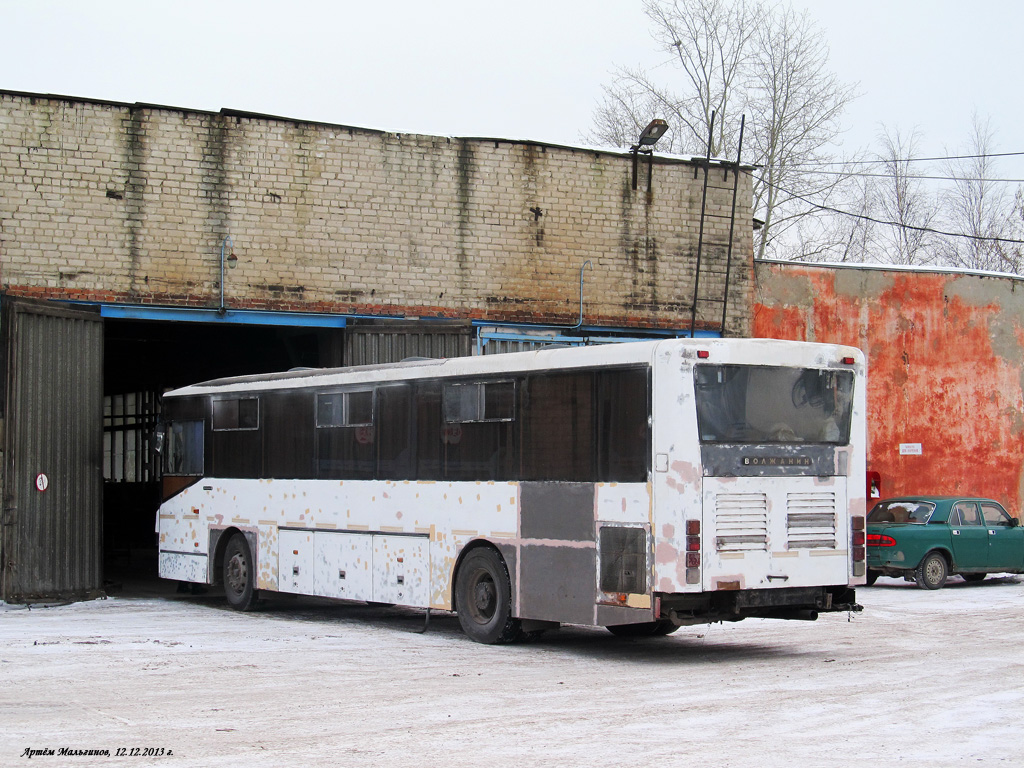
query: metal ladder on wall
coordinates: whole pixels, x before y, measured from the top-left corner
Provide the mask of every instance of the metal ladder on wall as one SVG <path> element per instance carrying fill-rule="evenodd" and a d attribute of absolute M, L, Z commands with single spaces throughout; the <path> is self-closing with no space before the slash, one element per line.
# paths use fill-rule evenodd
<path fill-rule="evenodd" d="M 721 296 L 708 296 L 701 298 L 699 294 L 704 238 L 704 231 L 707 214 L 706 208 L 714 124 L 716 113 L 712 112 L 710 123 L 706 157 L 702 165 L 704 175 L 696 261 L 694 276 L 694 287 L 691 305 L 691 314 L 690 337 L 694 337 L 696 329 L 698 302 L 721 304 L 721 316 L 720 331 L 722 336 L 726 336 L 726 327 L 731 269 L 731 257 L 733 248 L 740 162 L 745 124 L 745 115 L 741 117 L 741 122 L 737 154 L 737 158 L 734 164 L 723 163 L 726 182 L 728 178 L 730 164 L 733 171 L 733 191 L 723 290 Z"/>

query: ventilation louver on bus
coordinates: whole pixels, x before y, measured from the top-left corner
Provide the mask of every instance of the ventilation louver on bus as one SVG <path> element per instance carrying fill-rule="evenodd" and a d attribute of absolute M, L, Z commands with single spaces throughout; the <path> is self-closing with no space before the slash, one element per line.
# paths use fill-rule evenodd
<path fill-rule="evenodd" d="M 767 549 L 767 533 L 768 501 L 765 493 L 717 493 L 715 497 L 715 513 L 716 549 L 721 552 L 763 551 Z"/>
<path fill-rule="evenodd" d="M 787 494 L 787 549 L 836 549 L 836 501 L 835 494 L 831 492 L 796 492 Z"/>

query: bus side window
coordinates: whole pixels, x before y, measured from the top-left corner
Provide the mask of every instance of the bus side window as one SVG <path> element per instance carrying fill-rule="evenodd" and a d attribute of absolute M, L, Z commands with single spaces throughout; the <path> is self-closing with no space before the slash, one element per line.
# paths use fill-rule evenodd
<path fill-rule="evenodd" d="M 484 481 L 514 479 L 517 468 L 515 445 L 515 381 L 485 381 L 464 383 L 445 383 L 443 390 L 443 402 L 445 419 L 444 442 L 444 478 L 450 480 L 475 480 Z"/>
<path fill-rule="evenodd" d="M 260 430 L 260 400 L 255 397 L 232 397 L 213 399 L 212 449 L 211 454 L 212 471 L 215 476 L 238 478 L 259 478 L 262 471 L 262 436 Z"/>
<path fill-rule="evenodd" d="M 530 375 L 525 382 L 522 413 L 522 480 L 572 481 L 587 482 L 593 480 L 595 448 L 594 443 L 593 392 L 594 372 L 563 372 L 551 374 Z"/>
<path fill-rule="evenodd" d="M 259 399 L 254 397 L 237 398 L 214 399 L 213 406 L 213 431 L 252 430 L 259 429 Z"/>
<path fill-rule="evenodd" d="M 316 408 L 317 446 L 317 476 L 321 478 L 354 479 L 373 479 L 376 469 L 376 452 L 373 419 L 373 389 L 318 394 Z"/>
<path fill-rule="evenodd" d="M 376 394 L 377 420 L 377 478 L 401 480 L 415 479 L 415 448 L 414 435 L 415 423 L 412 410 L 412 387 L 408 385 L 380 386 Z"/>
<path fill-rule="evenodd" d="M 166 441 L 163 453 L 164 457 L 164 474 L 176 476 L 200 476 L 204 474 L 204 422 L 200 420 L 169 421 L 165 428 Z"/>
<path fill-rule="evenodd" d="M 443 458 L 444 436 L 447 427 L 443 419 L 441 397 L 441 384 L 435 380 L 416 383 L 415 412 L 415 438 L 416 442 L 415 461 L 415 479 L 424 480 L 442 480 L 444 476 L 443 471 Z"/>
<path fill-rule="evenodd" d="M 313 455 L 315 441 L 313 413 L 315 398 L 311 391 L 285 391 L 266 395 L 263 399 L 263 413 L 264 445 L 269 447 L 264 456 L 264 476 L 268 478 L 312 478 L 316 477 Z"/>
<path fill-rule="evenodd" d="M 643 482 L 647 480 L 651 453 L 650 404 L 648 373 L 646 369 L 606 370 L 598 374 L 598 482 Z"/>

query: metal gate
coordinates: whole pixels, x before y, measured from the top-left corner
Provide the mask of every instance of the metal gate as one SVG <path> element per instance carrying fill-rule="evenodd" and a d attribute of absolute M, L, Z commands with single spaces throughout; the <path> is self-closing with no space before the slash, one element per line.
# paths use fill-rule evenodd
<path fill-rule="evenodd" d="M 398 362 L 411 357 L 448 358 L 467 356 L 471 354 L 472 327 L 466 323 L 435 321 L 427 323 L 389 323 L 381 325 L 351 325 L 346 328 L 345 341 L 344 364 L 349 366 Z"/>
<path fill-rule="evenodd" d="M 68 309 L 52 304 L 0 296 L 0 350 L 3 354 L 0 403 L 3 438 L 2 512 L 0 516 L 0 598 L 11 603 L 86 597 L 102 592 L 102 453 L 103 323 L 98 313 Z"/>

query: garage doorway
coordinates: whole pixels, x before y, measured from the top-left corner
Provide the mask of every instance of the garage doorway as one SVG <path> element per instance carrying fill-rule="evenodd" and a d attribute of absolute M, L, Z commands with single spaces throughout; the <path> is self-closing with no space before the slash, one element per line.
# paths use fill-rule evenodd
<path fill-rule="evenodd" d="M 285 370 L 296 367 L 327 367 L 340 364 L 344 341 L 344 328 L 303 327 L 216 323 L 105 319 L 103 381 L 103 539 L 104 571 L 107 581 L 118 582 L 135 575 L 155 574 L 156 543 L 154 521 L 159 502 L 160 474 L 154 436 L 159 419 L 161 394 L 171 389 L 215 378 Z"/>

